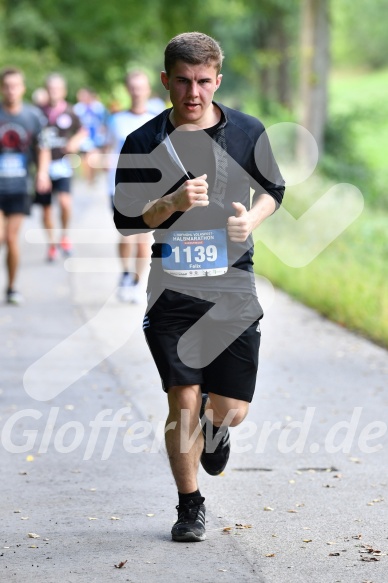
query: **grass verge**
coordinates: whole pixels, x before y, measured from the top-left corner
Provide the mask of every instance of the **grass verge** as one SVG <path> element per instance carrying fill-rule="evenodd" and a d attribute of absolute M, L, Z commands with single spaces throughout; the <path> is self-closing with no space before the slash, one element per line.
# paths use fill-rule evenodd
<path fill-rule="evenodd" d="M 388 213 L 370 209 L 366 206 L 360 216 L 340 235 L 304 267 L 290 267 L 261 242 L 255 244 L 255 272 L 269 279 L 274 285 L 281 288 L 297 299 L 347 328 L 357 331 L 388 348 L 388 277 L 387 273 L 388 241 L 387 233 Z M 326 180 L 315 178 L 313 187 L 303 186 L 296 197 L 296 187 L 291 188 L 284 205 L 297 219 L 312 203 L 310 194 L 307 200 L 306 193 L 314 190 L 317 194 L 316 198 L 330 186 Z M 315 230 L 325 229 L 326 218 L 322 217 L 322 222 L 317 221 L 305 238 L 301 238 L 300 252 L 303 253 L 302 245 L 314 244 Z M 295 243 L 291 240 L 297 236 L 298 224 L 296 224 L 294 233 L 280 234 L 283 240 L 280 247 L 287 245 L 287 236 L 290 246 Z M 293 248 L 298 255 L 298 242 Z M 271 217 L 268 222 L 271 229 Z"/>

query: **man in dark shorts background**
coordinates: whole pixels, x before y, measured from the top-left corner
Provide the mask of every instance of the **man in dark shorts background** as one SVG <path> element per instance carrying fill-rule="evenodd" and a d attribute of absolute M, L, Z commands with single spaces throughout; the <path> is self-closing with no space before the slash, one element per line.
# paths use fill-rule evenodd
<path fill-rule="evenodd" d="M 172 529 L 172 539 L 180 542 L 201 541 L 206 538 L 204 498 L 198 487 L 197 475 L 199 464 L 212 476 L 221 473 L 228 460 L 230 447 L 228 427 L 237 426 L 246 416 L 255 388 L 260 338 L 259 321 L 263 314 L 256 294 L 253 270 L 253 246 L 252 231 L 281 204 L 284 192 L 284 182 L 279 172 L 261 121 L 212 101 L 221 81 L 222 50 L 215 40 L 201 33 L 184 33 L 171 40 L 165 51 L 165 69 L 160 78 L 169 95 L 173 106 L 128 136 L 122 150 L 116 175 L 115 222 L 122 235 L 155 229 L 151 268 L 148 287 L 148 307 L 143 326 L 146 338 L 168 396 L 169 410 L 166 426 L 166 446 L 179 497 L 178 518 Z M 250 187 L 255 190 L 251 204 Z"/>
<path fill-rule="evenodd" d="M 25 91 L 24 74 L 18 69 L 9 67 L 0 73 L 0 88 L 2 96 L 2 102 L 0 106 L 0 243 L 5 242 L 7 246 L 7 263 L 8 281 L 6 293 L 6 303 L 21 304 L 24 300 L 23 296 L 14 287 L 19 261 L 19 235 L 25 214 L 29 214 L 29 205 L 28 179 L 31 162 L 37 160 L 36 186 L 40 191 L 45 192 L 51 188 L 48 170 L 50 155 L 49 149 L 45 147 L 41 132 L 45 124 L 45 120 L 38 108 L 22 102 Z"/>
<path fill-rule="evenodd" d="M 70 255 L 72 251 L 72 245 L 68 235 L 68 229 L 71 216 L 72 201 L 70 191 L 73 172 L 72 166 L 66 158 L 66 154 L 77 153 L 81 143 L 87 135 L 87 131 L 82 127 L 79 119 L 65 99 L 67 94 L 67 86 L 65 78 L 58 73 L 53 73 L 46 78 L 46 88 L 48 93 L 49 103 L 41 109 L 47 119 L 47 133 L 52 159 L 49 172 L 52 183 L 52 191 L 48 193 L 37 191 L 35 202 L 43 207 L 43 224 L 47 232 L 49 242 L 47 261 L 54 261 L 58 255 L 58 250 L 53 231 L 54 225 L 52 206 L 52 194 L 56 193 L 60 209 L 62 231 L 59 246 L 65 255 Z"/>

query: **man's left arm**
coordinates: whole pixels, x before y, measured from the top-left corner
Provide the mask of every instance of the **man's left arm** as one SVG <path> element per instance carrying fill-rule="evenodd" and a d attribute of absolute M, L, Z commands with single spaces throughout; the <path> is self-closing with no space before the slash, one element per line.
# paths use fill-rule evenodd
<path fill-rule="evenodd" d="M 88 137 L 88 131 L 85 127 L 80 127 L 74 135 L 70 137 L 64 149 L 66 153 L 71 153 L 69 154 L 78 153 L 80 146 L 84 140 Z"/>
<path fill-rule="evenodd" d="M 255 148 L 252 149 L 250 163 L 247 169 L 250 177 L 251 187 L 254 191 L 251 207 L 249 211 L 241 202 L 232 202 L 235 211 L 235 215 L 228 218 L 227 226 L 229 238 L 233 242 L 241 243 L 246 241 L 249 236 L 264 220 L 275 212 L 281 204 L 283 199 L 285 187 L 285 183 L 273 154 L 267 134 L 262 126 L 262 131 L 256 142 Z"/>
<path fill-rule="evenodd" d="M 257 196 L 249 212 L 241 202 L 234 202 L 232 203 L 235 210 L 235 216 L 228 217 L 227 228 L 229 237 L 232 242 L 245 242 L 250 234 L 268 217 L 274 213 L 278 206 L 274 198 L 270 195 L 266 193 L 262 193 Z"/>
<path fill-rule="evenodd" d="M 36 191 L 39 193 L 43 193 L 47 192 L 51 190 L 51 180 L 49 174 L 49 167 L 51 160 L 51 150 L 48 148 L 37 145 L 37 163 L 35 183 L 36 187 Z"/>

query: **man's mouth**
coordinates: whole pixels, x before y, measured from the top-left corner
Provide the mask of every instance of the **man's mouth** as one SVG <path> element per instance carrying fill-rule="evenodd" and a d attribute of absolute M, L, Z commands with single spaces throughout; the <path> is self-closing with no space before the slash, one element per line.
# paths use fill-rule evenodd
<path fill-rule="evenodd" d="M 191 111 L 194 111 L 200 105 L 197 103 L 193 103 L 187 102 L 186 104 L 185 102 L 185 107 Z"/>

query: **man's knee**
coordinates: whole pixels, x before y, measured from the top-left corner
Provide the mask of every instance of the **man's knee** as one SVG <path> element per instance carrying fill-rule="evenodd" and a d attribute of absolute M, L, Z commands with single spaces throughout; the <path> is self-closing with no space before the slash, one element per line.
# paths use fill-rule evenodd
<path fill-rule="evenodd" d="M 214 420 L 217 425 L 221 423 L 222 424 L 231 427 L 237 426 L 244 420 L 248 413 L 249 409 L 249 403 L 245 401 L 223 397 L 210 393 L 211 409 L 213 410 Z"/>
<path fill-rule="evenodd" d="M 71 197 L 70 193 L 62 192 L 60 193 L 58 193 L 58 201 L 61 208 L 66 209 L 70 209 L 71 205 Z"/>
<path fill-rule="evenodd" d="M 21 219 L 16 219 L 10 223 L 4 237 L 5 242 L 9 248 L 18 247 L 19 241 L 19 236 L 23 218 L 19 218 Z"/>
<path fill-rule="evenodd" d="M 235 412 L 229 424 L 230 427 L 238 426 L 244 420 L 248 413 L 249 408 L 249 404 L 247 403 L 234 410 Z"/>
<path fill-rule="evenodd" d="M 186 386 L 174 386 L 169 388 L 168 393 L 168 397 L 170 412 L 179 412 L 184 409 L 189 410 L 195 413 L 199 412 L 201 400 L 201 393 L 199 385 L 190 385 Z"/>

